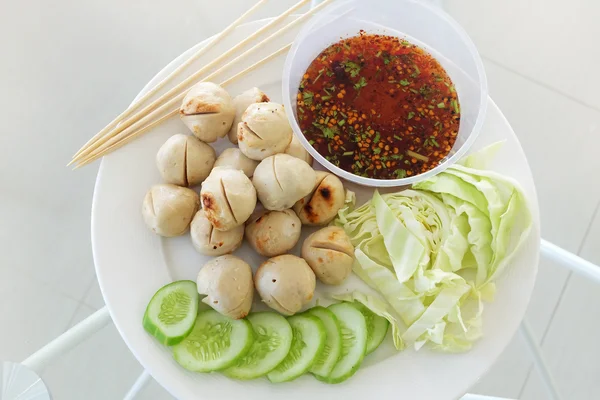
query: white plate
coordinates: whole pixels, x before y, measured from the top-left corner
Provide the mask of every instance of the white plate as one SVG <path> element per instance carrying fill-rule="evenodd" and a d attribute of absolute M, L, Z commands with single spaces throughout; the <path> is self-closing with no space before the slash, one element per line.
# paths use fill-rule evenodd
<path fill-rule="evenodd" d="M 264 379 L 248 382 L 233 381 L 219 374 L 197 374 L 186 371 L 175 363 L 168 348 L 162 346 L 143 330 L 141 322 L 147 302 L 158 288 L 176 279 L 195 279 L 200 268 L 207 259 L 194 251 L 188 236 L 164 240 L 153 234 L 146 228 L 141 215 L 142 199 L 151 185 L 162 182 L 154 161 L 157 150 L 170 135 L 188 131 L 179 120 L 173 119 L 118 151 L 104 158 L 99 171 L 95 189 L 92 213 L 92 243 L 97 274 L 103 295 L 117 329 L 135 356 L 157 381 L 179 399 L 233 399 L 243 395 L 244 400 L 281 397 L 288 400 L 312 398 L 377 399 L 395 398 L 440 400 L 458 398 L 489 368 L 511 339 L 522 319 L 532 291 L 537 270 L 539 251 L 539 216 L 535 188 L 527 161 L 516 136 L 496 105 L 490 100 L 488 115 L 475 149 L 499 140 L 506 140 L 506 144 L 497 157 L 493 169 L 517 179 L 522 185 L 529 199 L 535 226 L 525 246 L 499 282 L 496 301 L 488 306 L 484 313 L 484 336 L 469 353 L 461 354 L 441 354 L 426 350 L 395 352 L 388 337 L 385 345 L 367 358 L 363 366 L 354 377 L 340 385 L 325 385 L 306 375 L 293 382 L 275 385 Z M 261 87 L 274 101 L 281 101 L 281 72 L 284 59 L 282 57 L 227 88 L 233 95 L 253 86 Z M 211 50 L 205 59 L 220 53 L 252 32 L 265 21 L 257 21 L 240 27 L 226 40 Z M 140 95 L 162 79 L 202 44 L 200 44 L 173 61 L 146 86 Z M 236 252 L 255 267 L 262 261 L 246 244 Z M 277 49 L 291 37 L 283 38 L 266 49 L 255 60 Z M 364 201 L 370 197 L 372 189 L 359 189 L 359 197 Z M 218 152 L 229 145 L 225 139 L 216 144 Z M 357 279 L 353 279 L 345 288 L 362 285 Z M 197 62 L 192 68 L 196 69 L 201 65 Z M 317 289 L 323 295 L 323 286 Z"/>

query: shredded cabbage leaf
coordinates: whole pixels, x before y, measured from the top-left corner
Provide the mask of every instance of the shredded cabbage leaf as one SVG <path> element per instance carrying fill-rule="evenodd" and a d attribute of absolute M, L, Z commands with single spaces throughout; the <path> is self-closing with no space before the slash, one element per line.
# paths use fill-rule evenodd
<path fill-rule="evenodd" d="M 499 141 L 490 145 L 459 160 L 457 164 L 462 165 L 466 167 L 477 169 L 488 169 L 492 160 L 493 160 L 498 152 L 504 145 L 505 141 Z"/>
<path fill-rule="evenodd" d="M 368 257 L 359 247 L 355 252 L 356 261 L 353 265 L 353 271 L 372 288 L 379 292 L 388 302 L 398 314 L 406 325 L 410 325 L 424 312 L 425 308 L 419 296 L 406 285 L 398 281 L 394 275 L 393 271 L 379 264 Z"/>
<path fill-rule="evenodd" d="M 359 301 L 392 323 L 396 348 L 400 349 L 407 345 L 419 349 L 426 345 L 432 349 L 449 352 L 467 351 L 483 335 L 482 316 L 485 302 L 492 301 L 495 293 L 495 280 L 501 275 L 527 238 L 532 228 L 532 217 L 524 194 L 517 182 L 512 179 L 484 169 L 503 144 L 497 143 L 465 158 L 445 171 L 418 183 L 410 190 L 383 195 L 376 191 L 371 201 L 355 209 L 355 196 L 348 195 L 345 204 L 332 224 L 344 228 L 355 248 L 354 273 L 369 286 L 380 294 L 383 300 L 357 292 L 339 296 Z"/>

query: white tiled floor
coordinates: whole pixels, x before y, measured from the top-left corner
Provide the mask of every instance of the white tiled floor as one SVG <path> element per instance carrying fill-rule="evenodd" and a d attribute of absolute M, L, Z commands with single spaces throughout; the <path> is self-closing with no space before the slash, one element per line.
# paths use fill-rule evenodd
<path fill-rule="evenodd" d="M 89 216 L 96 166 L 74 173 L 63 167 L 74 149 L 131 101 L 138 90 L 164 65 L 187 48 L 215 32 L 251 3 L 247 0 L 223 0 L 216 5 L 208 0 L 180 0 L 173 6 L 141 0 L 44 1 L 0 2 L 0 49 L 4 52 L 0 66 L 0 119 L 3 123 L 0 138 L 0 238 L 3 244 L 0 254 L 0 359 L 20 360 L 104 304 L 94 276 L 89 233 Z M 447 9 L 468 30 L 485 59 L 491 94 L 514 127 L 529 158 L 539 192 L 543 237 L 600 264 L 600 216 L 595 212 L 600 201 L 600 190 L 595 173 L 600 170 L 600 159 L 595 156 L 600 143 L 600 82 L 595 77 L 600 54 L 597 50 L 599 3 L 592 0 L 539 0 L 471 1 L 447 0 Z M 600 305 L 600 289 L 548 261 L 543 261 L 527 317 L 541 343 L 558 385 L 567 400 L 597 398 L 600 349 L 597 343 L 600 327 L 593 313 Z M 111 325 L 59 361 L 43 374 L 57 399 L 120 399 L 141 369 Z M 490 372 L 473 388 L 473 392 L 531 400 L 547 399 L 540 381 L 532 367 L 523 341 L 518 334 Z M 163 389 L 153 384 L 144 389 L 140 399 L 171 399 Z M 291 0 L 272 1 L 271 15 L 291 4 Z M 263 11 L 255 17 L 270 15 Z"/>
<path fill-rule="evenodd" d="M 142 368 L 121 339 L 114 325 L 110 324 L 61 358 L 41 375 L 55 399 L 64 400 L 102 400 L 123 398 L 137 377 L 142 372 Z M 73 316 L 72 324 L 80 321 L 96 310 L 82 304 Z"/>
<path fill-rule="evenodd" d="M 600 345 L 596 339 L 600 334 L 600 326 L 595 312 L 600 305 L 599 285 L 576 275 L 571 275 L 568 280 L 559 305 L 555 313 L 543 342 L 543 348 L 550 368 L 557 381 L 561 393 L 565 399 L 591 399 L 598 396 L 597 376 L 600 371 L 600 364 L 597 359 L 600 352 Z M 582 248 L 581 256 L 595 263 L 600 266 L 600 214 L 597 210 Z M 544 399 L 545 393 L 540 390 L 539 377 L 533 373 L 523 390 L 523 399 Z"/>
<path fill-rule="evenodd" d="M 47 285 L 17 270 L 12 270 L 9 275 L 3 273 L 3 277 L 0 281 L 0 312 L 3 330 L 0 351 L 3 359 L 12 360 L 21 360 L 28 356 L 32 350 L 42 346 L 65 330 L 79 305 L 78 301 L 61 294 Z"/>
<path fill-rule="evenodd" d="M 591 80 L 595 73 L 597 64 L 600 60 L 600 53 L 593 48 L 593 39 L 600 34 L 600 26 L 595 22 L 599 14 L 598 3 L 592 0 L 536 0 L 474 1 L 448 0 L 446 9 L 465 27 L 483 54 L 496 62 L 533 80 L 547 86 L 590 106 L 600 108 L 600 100 L 597 95 L 597 86 Z"/>

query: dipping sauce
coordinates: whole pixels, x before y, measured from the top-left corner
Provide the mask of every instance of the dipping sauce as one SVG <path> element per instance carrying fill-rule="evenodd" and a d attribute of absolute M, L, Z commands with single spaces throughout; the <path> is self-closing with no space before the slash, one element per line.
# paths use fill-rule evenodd
<path fill-rule="evenodd" d="M 455 89 L 446 71 L 432 56 L 419 47 L 397 37 L 367 34 L 361 31 L 360 35 L 342 40 L 325 49 L 310 65 L 302 79 L 297 97 L 297 112 L 300 128 L 313 147 L 331 163 L 353 174 L 376 179 L 394 179 L 417 175 L 435 167 L 448 155 L 457 137 L 460 119 L 460 107 Z"/>

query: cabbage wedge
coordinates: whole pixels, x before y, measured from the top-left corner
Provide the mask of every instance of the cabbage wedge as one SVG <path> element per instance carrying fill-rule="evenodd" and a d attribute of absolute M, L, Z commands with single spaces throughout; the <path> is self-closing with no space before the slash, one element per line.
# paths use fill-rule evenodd
<path fill-rule="evenodd" d="M 532 228 L 532 219 L 525 196 L 518 183 L 507 177 L 484 169 L 502 144 L 495 144 L 465 158 L 445 171 L 414 185 L 411 190 L 383 195 L 376 191 L 371 201 L 354 208 L 354 197 L 350 196 L 332 223 L 343 228 L 355 247 L 354 273 L 381 296 L 381 300 L 358 292 L 339 296 L 359 301 L 392 323 L 395 346 L 399 349 L 407 345 L 418 349 L 426 345 L 435 350 L 450 352 L 467 351 L 482 334 L 482 315 L 485 301 L 492 301 L 495 290 L 494 280 L 499 277 L 526 239 Z"/>

